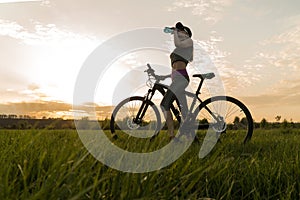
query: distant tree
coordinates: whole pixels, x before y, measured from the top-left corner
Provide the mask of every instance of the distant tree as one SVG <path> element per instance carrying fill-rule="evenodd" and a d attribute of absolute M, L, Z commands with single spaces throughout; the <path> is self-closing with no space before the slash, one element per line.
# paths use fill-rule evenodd
<path fill-rule="evenodd" d="M 10 119 L 16 119 L 17 117 L 17 115 L 13 114 L 9 114 L 8 117 Z"/>
<path fill-rule="evenodd" d="M 295 122 L 294 124 L 293 119 L 289 120 L 292 122 L 290 123 L 292 128 L 295 128 Z"/>
<path fill-rule="evenodd" d="M 245 117 L 241 119 L 240 122 L 241 124 L 246 125 L 248 124 L 246 123 L 249 123 L 246 117 Z"/>
<path fill-rule="evenodd" d="M 23 115 L 23 119 L 29 119 L 32 118 L 28 115 Z"/>
<path fill-rule="evenodd" d="M 278 123 L 279 122 L 281 118 L 281 116 L 276 116 L 275 119 Z"/>
<path fill-rule="evenodd" d="M 234 119 L 233 124 L 237 125 L 238 124 L 240 123 L 240 118 L 236 116 Z"/>
<path fill-rule="evenodd" d="M 264 118 L 263 118 L 260 123 L 260 128 L 267 128 L 268 124 L 267 120 Z"/>
<path fill-rule="evenodd" d="M 201 124 L 208 124 L 208 120 L 205 118 L 202 119 L 198 122 Z"/>
<path fill-rule="evenodd" d="M 6 114 L 2 114 L 0 117 L 3 119 L 6 119 L 8 116 Z"/>
<path fill-rule="evenodd" d="M 282 124 L 282 128 L 286 129 L 288 126 L 288 121 L 285 119 L 284 119 Z"/>

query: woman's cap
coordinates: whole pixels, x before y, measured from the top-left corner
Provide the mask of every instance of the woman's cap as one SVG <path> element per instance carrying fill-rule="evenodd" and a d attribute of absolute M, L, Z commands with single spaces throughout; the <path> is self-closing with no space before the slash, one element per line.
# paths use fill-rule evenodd
<path fill-rule="evenodd" d="M 180 22 L 177 22 L 175 27 L 177 28 L 175 29 L 181 30 L 186 32 L 189 36 L 190 38 L 192 36 L 192 32 L 191 32 L 190 28 L 189 28 L 185 26 Z"/>

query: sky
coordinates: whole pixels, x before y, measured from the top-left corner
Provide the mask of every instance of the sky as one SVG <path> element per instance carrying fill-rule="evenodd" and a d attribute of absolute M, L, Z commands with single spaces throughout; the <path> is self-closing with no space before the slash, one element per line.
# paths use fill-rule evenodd
<path fill-rule="evenodd" d="M 279 116 L 289 121 L 300 122 L 300 0 L 218 0 L 175 0 L 155 1 L 135 0 L 127 1 L 79 0 L 75 1 L 67 0 L 25 0 L 21 1 L 7 0 L 0 0 L 0 70 L 1 74 L 0 85 L 0 113 L 37 116 L 71 118 L 74 86 L 78 74 L 83 64 L 88 57 L 97 47 L 117 34 L 140 28 L 174 26 L 176 22 L 180 21 L 190 27 L 193 33 L 194 44 L 198 44 L 205 49 L 216 67 L 224 84 L 226 94 L 242 100 L 249 108 L 256 122 L 265 117 L 268 121 L 275 121 L 275 117 Z M 108 71 L 108 77 L 98 85 L 99 93 L 110 95 L 109 91 L 115 86 L 110 81 L 118 82 L 119 76 L 111 76 L 133 68 L 131 66 L 139 66 L 147 61 L 142 57 L 146 54 L 144 52 L 127 55 L 114 63 L 116 71 Z M 168 65 L 168 55 L 152 52 L 164 65 Z M 104 98 L 96 100 L 97 105 L 110 106 Z M 198 68 L 199 73 L 207 71 L 204 65 Z"/>

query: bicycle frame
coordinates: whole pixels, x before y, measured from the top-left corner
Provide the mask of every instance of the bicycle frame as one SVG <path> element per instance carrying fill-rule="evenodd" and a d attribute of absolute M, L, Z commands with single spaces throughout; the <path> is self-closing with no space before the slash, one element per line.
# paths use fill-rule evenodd
<path fill-rule="evenodd" d="M 133 120 L 136 123 L 141 123 L 144 116 L 146 112 L 149 105 L 147 102 L 151 101 L 156 91 L 158 91 L 164 96 L 169 86 L 156 82 L 155 82 L 154 86 L 148 90 L 148 91 L 144 97 L 146 97 L 145 98 L 136 116 Z M 180 111 L 178 111 L 172 103 L 170 110 L 172 111 L 176 118 L 179 122 L 181 121 L 181 117 L 179 115 Z M 177 99 L 176 100 L 177 105 L 179 105 L 179 103 Z"/>
<path fill-rule="evenodd" d="M 149 89 L 145 96 L 145 99 L 142 104 L 136 116 L 133 120 L 137 124 L 141 123 L 149 105 L 147 102 L 151 101 L 156 91 L 158 91 L 164 96 L 169 86 L 162 84 L 157 81 L 156 81 L 153 87 Z M 192 103 L 188 111 L 187 116 L 187 121 L 189 121 L 193 120 L 191 116 L 191 114 L 193 111 L 196 105 L 197 101 L 200 103 L 198 107 L 200 107 L 203 102 L 200 98 L 199 95 L 201 94 L 200 91 L 204 81 L 204 79 L 201 79 L 195 94 L 187 91 L 185 91 L 185 95 L 193 98 Z M 170 109 L 173 113 L 179 123 L 181 122 L 181 116 L 179 115 L 180 111 L 172 104 Z M 208 111 L 217 122 L 220 122 L 220 120 L 209 108 L 205 106 L 204 108 Z M 176 97 L 176 102 L 178 107 L 180 108 L 178 99 Z"/>
<path fill-rule="evenodd" d="M 188 133 L 195 128 L 202 129 L 212 128 L 217 134 L 226 133 L 227 125 L 228 124 L 232 130 L 246 130 L 246 136 L 244 139 L 244 143 L 250 140 L 253 132 L 253 120 L 250 112 L 244 104 L 235 98 L 228 96 L 216 96 L 210 97 L 202 101 L 200 97 L 200 91 L 205 79 L 211 79 L 215 77 L 215 73 L 208 73 L 204 74 L 195 74 L 192 76 L 200 78 L 199 84 L 195 93 L 187 91 L 185 91 L 185 95 L 189 97 L 191 103 L 188 109 L 183 123 L 181 123 L 181 108 L 179 100 L 175 97 L 175 101 L 171 104 L 170 110 L 174 115 L 180 125 L 180 132 L 182 130 Z M 132 122 L 143 127 L 144 119 L 147 125 L 147 110 L 151 108 L 155 115 L 157 121 L 153 120 L 155 127 L 155 134 L 152 138 L 158 134 L 161 129 L 161 118 L 159 110 L 152 100 L 155 98 L 156 91 L 164 96 L 170 87 L 159 82 L 171 77 L 168 75 L 163 76 L 155 74 L 155 69 L 154 71 L 148 63 L 148 69 L 144 71 L 148 74 L 148 79 L 146 84 L 150 87 L 144 97 L 138 96 L 133 96 L 125 99 L 116 106 L 112 115 L 110 127 L 111 127 L 111 131 L 114 135 L 115 129 L 115 117 L 121 108 L 129 102 L 138 102 L 139 107 L 135 107 L 137 112 L 133 117 L 130 113 L 128 116 L 127 122 L 132 123 Z M 229 102 L 230 116 L 222 111 L 228 112 L 227 108 L 219 105 L 218 104 L 224 102 L 226 107 Z M 134 127 L 127 127 L 130 129 L 134 129 L 139 126 Z M 212 119 L 208 119 L 209 115 Z M 122 117 L 118 120 L 123 120 Z M 196 122 L 200 119 L 199 123 Z M 128 104 L 130 109 L 130 104 Z"/>

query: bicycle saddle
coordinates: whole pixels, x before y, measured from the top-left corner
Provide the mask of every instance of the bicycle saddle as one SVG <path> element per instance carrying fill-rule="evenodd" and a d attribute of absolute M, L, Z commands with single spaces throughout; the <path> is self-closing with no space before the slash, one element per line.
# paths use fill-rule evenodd
<path fill-rule="evenodd" d="M 211 79 L 215 77 L 215 74 L 213 73 L 207 73 L 205 74 L 194 74 L 193 77 L 197 77 L 203 79 Z"/>

